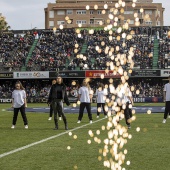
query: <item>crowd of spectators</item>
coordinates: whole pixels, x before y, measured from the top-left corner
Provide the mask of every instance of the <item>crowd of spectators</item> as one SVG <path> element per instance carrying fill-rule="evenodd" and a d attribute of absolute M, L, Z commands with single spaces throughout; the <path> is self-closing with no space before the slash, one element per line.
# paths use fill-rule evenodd
<path fill-rule="evenodd" d="M 95 60 L 94 65 L 93 63 L 92 69 L 102 69 L 102 70 L 107 68 L 106 63 L 112 61 L 116 65 L 117 65 L 117 61 L 113 60 L 111 56 L 114 56 L 115 59 L 119 54 L 122 55 L 122 54 L 126 55 L 126 59 L 128 56 L 128 54 L 131 47 L 133 47 L 134 51 L 134 55 L 133 59 L 134 63 L 134 67 L 138 68 L 147 69 L 152 68 L 153 45 L 153 40 L 149 37 L 148 32 L 144 31 L 144 26 L 143 29 L 139 28 L 131 29 L 122 31 L 121 34 L 116 32 L 111 33 L 100 30 L 102 31 L 95 31 L 93 35 L 89 35 L 87 43 L 88 43 L 87 56 L 90 58 L 94 58 Z M 131 34 L 133 38 L 127 39 L 121 35 L 124 33 L 127 35 Z M 124 63 L 123 67 L 128 67 L 129 63 Z M 111 54 L 106 50 L 108 47 L 111 52 Z M 96 50 L 96 47 L 99 47 L 99 50 Z"/>
<path fill-rule="evenodd" d="M 2 33 L 0 36 L 0 70 L 3 71 L 12 71 L 21 70 L 21 67 L 26 65 L 25 64 L 26 58 L 28 54 L 29 50 L 33 43 L 34 39 L 34 34 L 29 32 L 27 32 L 23 34 L 16 34 L 12 33 L 8 32 L 10 33 Z"/>
<path fill-rule="evenodd" d="M 103 70 L 109 66 L 105 63 L 112 61 L 116 65 L 121 64 L 124 68 L 129 67 L 130 63 L 128 63 L 128 54 L 131 47 L 133 47 L 134 57 L 133 55 L 134 66 L 135 68 L 144 69 L 153 69 L 153 64 L 154 50 L 158 50 L 158 63 L 158 68 L 162 69 L 170 67 L 170 36 L 169 27 L 137 27 L 133 28 L 129 28 L 129 30 L 115 31 L 110 32 L 110 31 L 99 30 L 95 30 L 92 35 L 88 30 L 81 30 L 79 35 L 76 29 L 67 29 L 52 31 L 54 30 L 40 30 L 37 32 L 38 36 L 38 42 L 26 66 L 27 71 L 44 71 L 67 70 L 77 70 L 75 69 L 84 70 L 90 69 L 94 70 L 96 69 Z M 10 71 L 21 70 L 21 66 L 25 66 L 25 62 L 29 52 L 30 48 L 33 44 L 35 37 L 34 31 L 30 32 L 29 31 L 22 34 L 12 33 L 13 32 L 3 33 L 0 34 L 0 71 Z M 119 54 L 126 56 L 126 60 L 123 65 L 120 60 Z M 79 55 L 82 53 L 82 48 L 83 44 L 87 44 L 87 48 L 83 55 Z M 156 38 L 158 41 L 158 49 L 154 46 L 154 41 Z M 124 38 L 130 35 L 131 35 L 131 38 Z M 116 58 L 119 60 L 114 60 Z M 124 36 L 122 35 L 124 32 Z"/>
<path fill-rule="evenodd" d="M 74 29 L 66 29 L 62 30 L 58 30 L 57 32 L 47 31 L 42 31 L 40 35 L 39 36 L 39 41 L 34 51 L 33 52 L 32 57 L 29 61 L 27 66 L 27 70 L 30 71 L 36 70 L 47 71 L 55 71 L 56 69 L 63 70 L 68 69 L 68 67 L 66 67 L 67 60 L 71 59 L 70 58 L 74 53 L 75 45 L 77 44 L 79 45 L 78 50 L 79 51 L 83 42 L 83 38 L 79 38 Z M 69 67 L 71 67 L 70 64 Z"/>
<path fill-rule="evenodd" d="M 163 97 L 163 90 L 165 82 L 164 82 L 160 80 L 156 80 L 150 79 L 152 80 L 140 79 L 136 80 L 134 79 L 130 79 L 129 84 L 130 88 L 134 90 L 132 91 L 133 97 Z M 22 81 L 22 83 L 26 90 L 27 96 L 28 97 L 34 98 L 38 97 L 43 98 L 48 98 L 50 87 L 51 89 L 51 80 L 45 81 L 34 80 L 30 81 Z M 1 98 L 11 98 L 12 91 L 14 90 L 14 82 L 11 81 L 7 81 L 0 84 L 0 94 Z M 73 86 L 71 82 L 72 81 L 66 80 L 65 85 L 66 83 L 67 88 L 67 92 L 68 96 L 73 97 L 77 97 L 78 93 L 78 88 L 80 87 L 81 83 L 80 81 L 77 81 L 76 85 Z M 95 95 L 95 92 L 98 86 L 98 83 L 102 81 L 100 80 L 92 80 L 90 83 L 90 85 Z M 116 81 L 118 82 L 114 81 L 114 83 L 115 89 L 119 83 L 119 80 Z M 105 85 L 109 83 L 108 80 L 103 80 L 103 84 Z M 137 91 L 135 90 L 139 90 L 139 94 L 135 92 Z"/>
<path fill-rule="evenodd" d="M 159 51 L 158 66 L 158 68 L 163 69 L 170 68 L 170 34 L 169 29 L 170 31 L 169 27 L 163 27 L 158 33 L 158 37 L 157 37 L 159 41 L 159 49 L 158 47 Z"/>
<path fill-rule="evenodd" d="M 151 80 L 142 79 L 144 80 L 139 79 L 138 81 L 131 80 L 129 83 L 130 87 L 135 90 L 132 91 L 133 97 L 163 97 L 163 93 L 164 85 L 165 83 L 163 81 L 155 80 L 151 79 Z M 138 90 L 139 90 L 139 94 L 135 92 Z"/>

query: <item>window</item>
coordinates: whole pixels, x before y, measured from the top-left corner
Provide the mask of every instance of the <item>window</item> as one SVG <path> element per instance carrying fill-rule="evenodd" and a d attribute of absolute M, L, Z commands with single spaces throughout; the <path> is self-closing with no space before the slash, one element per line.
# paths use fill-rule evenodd
<path fill-rule="evenodd" d="M 152 15 L 152 10 L 145 10 L 145 14 Z"/>
<path fill-rule="evenodd" d="M 94 24 L 94 19 L 90 19 L 90 24 Z"/>
<path fill-rule="evenodd" d="M 134 14 L 134 12 L 132 11 L 124 11 L 124 14 Z"/>
<path fill-rule="evenodd" d="M 65 15 L 65 11 L 63 10 L 58 10 L 57 13 L 57 15 Z"/>
<path fill-rule="evenodd" d="M 86 14 L 86 10 L 77 10 L 77 14 Z"/>
<path fill-rule="evenodd" d="M 99 10 L 98 9 L 97 14 L 101 15 L 103 13 L 101 12 L 103 11 Z"/>
<path fill-rule="evenodd" d="M 140 24 L 143 24 L 143 19 L 139 19 Z"/>
<path fill-rule="evenodd" d="M 94 13 L 93 10 L 90 10 L 90 14 L 93 14 Z"/>
<path fill-rule="evenodd" d="M 73 14 L 73 10 L 67 10 L 67 14 L 69 15 Z"/>
<path fill-rule="evenodd" d="M 49 11 L 49 18 L 54 18 L 54 11 Z"/>
<path fill-rule="evenodd" d="M 152 25 L 152 21 L 146 21 L 145 24 L 148 25 Z"/>
<path fill-rule="evenodd" d="M 97 19 L 96 24 L 100 24 L 100 22 L 104 22 L 102 20 L 98 20 Z"/>
<path fill-rule="evenodd" d="M 129 24 L 133 25 L 134 24 L 134 20 L 130 20 Z"/>
<path fill-rule="evenodd" d="M 159 21 L 157 21 L 156 24 L 156 26 L 161 26 L 161 22 Z"/>
<path fill-rule="evenodd" d="M 54 21 L 49 21 L 49 27 L 54 27 Z"/>
<path fill-rule="evenodd" d="M 140 14 L 140 10 L 139 8 L 136 12 L 139 14 Z"/>
<path fill-rule="evenodd" d="M 70 19 L 71 22 L 68 24 L 73 24 L 73 19 Z"/>
<path fill-rule="evenodd" d="M 78 20 L 77 19 L 76 24 L 86 24 L 86 20 Z"/>
<path fill-rule="evenodd" d="M 65 21 L 57 21 L 57 25 L 64 25 L 65 23 Z"/>

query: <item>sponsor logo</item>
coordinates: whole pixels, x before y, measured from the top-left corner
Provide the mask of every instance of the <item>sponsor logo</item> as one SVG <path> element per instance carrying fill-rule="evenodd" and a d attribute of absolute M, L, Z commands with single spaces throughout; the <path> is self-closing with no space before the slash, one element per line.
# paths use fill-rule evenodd
<path fill-rule="evenodd" d="M 12 99 L 0 99 L 0 103 L 11 103 L 12 101 Z"/>

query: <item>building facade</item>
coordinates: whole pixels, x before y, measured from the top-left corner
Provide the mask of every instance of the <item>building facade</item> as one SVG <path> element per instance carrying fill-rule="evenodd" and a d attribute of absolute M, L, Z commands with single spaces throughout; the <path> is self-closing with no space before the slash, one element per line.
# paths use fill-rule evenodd
<path fill-rule="evenodd" d="M 151 0 L 136 0 L 135 5 L 132 0 L 125 0 L 125 7 L 120 6 L 116 8 L 116 3 L 118 3 L 118 0 L 92 0 L 94 1 L 86 0 L 57 0 L 56 3 L 48 3 L 47 8 L 44 9 L 45 13 L 45 28 L 48 29 L 55 27 L 58 28 L 60 24 L 65 28 L 77 28 L 79 23 L 84 27 L 96 27 L 105 26 L 110 23 L 114 22 L 114 18 L 117 17 L 118 21 L 117 22 L 118 26 L 123 24 L 128 21 L 129 26 L 135 26 L 136 21 L 134 17 L 136 14 L 141 26 L 164 26 L 164 21 L 163 17 L 164 9 L 162 6 L 162 3 L 155 3 Z M 112 18 L 107 18 L 111 13 L 114 15 L 113 22 L 112 22 Z M 118 9 L 116 14 L 114 13 L 114 9 Z M 69 24 L 68 22 L 67 18 L 69 20 Z"/>

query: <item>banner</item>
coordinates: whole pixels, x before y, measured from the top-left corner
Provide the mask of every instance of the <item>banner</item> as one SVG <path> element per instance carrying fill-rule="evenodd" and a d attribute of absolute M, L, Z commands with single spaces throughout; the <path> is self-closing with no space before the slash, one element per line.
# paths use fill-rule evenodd
<path fill-rule="evenodd" d="M 140 70 L 133 70 L 130 76 L 131 77 L 160 77 L 160 70 L 142 70 L 138 69 Z"/>
<path fill-rule="evenodd" d="M 64 78 L 85 78 L 85 71 L 73 71 L 69 70 L 71 71 L 60 71 L 59 73 L 55 72 L 49 72 L 49 77 L 52 78 L 56 78 L 57 74 L 58 75 Z"/>
<path fill-rule="evenodd" d="M 32 72 L 14 72 L 13 74 L 13 78 L 16 79 L 44 79 L 42 78 L 46 79 L 44 78 L 49 78 L 49 71 L 34 71 Z"/>
<path fill-rule="evenodd" d="M 170 74 L 170 70 L 161 70 L 161 77 L 168 77 Z"/>
<path fill-rule="evenodd" d="M 12 99 L 0 99 L 0 103 L 12 103 Z"/>
<path fill-rule="evenodd" d="M 163 98 L 161 97 L 134 97 L 133 99 L 134 103 L 143 103 L 147 102 L 151 103 L 155 102 L 153 103 L 162 102 L 163 102 Z"/>
<path fill-rule="evenodd" d="M 145 98 L 138 97 L 134 97 L 136 98 L 133 98 L 134 103 L 144 103 L 145 102 Z"/>
<path fill-rule="evenodd" d="M 112 72 L 114 71 L 109 70 L 107 74 L 105 71 L 106 70 L 86 70 L 85 75 L 86 77 L 93 78 L 101 78 L 101 75 L 104 75 L 104 78 L 119 78 L 122 76 L 120 74 L 116 74 L 116 75 Z"/>
<path fill-rule="evenodd" d="M 41 97 L 28 97 L 27 99 L 27 103 L 47 103 L 48 99 L 49 98 Z M 72 103 L 76 103 L 77 101 L 77 97 L 73 97 L 69 96 L 68 98 L 71 104 Z"/>
<path fill-rule="evenodd" d="M 9 79 L 13 78 L 13 72 L 1 72 L 0 75 L 0 79 Z"/>
<path fill-rule="evenodd" d="M 135 97 L 133 99 L 135 104 L 136 103 L 146 103 L 144 102 L 152 103 L 163 102 L 163 98 L 161 97 Z M 41 97 L 27 97 L 27 103 L 47 103 L 48 99 L 49 98 Z M 72 103 L 76 103 L 77 101 L 77 97 L 69 96 L 68 98 L 71 104 Z M 5 99 L 0 99 L 0 103 L 12 103 L 12 99 L 7 98 Z M 96 97 L 93 97 L 93 103 L 96 103 Z"/>

